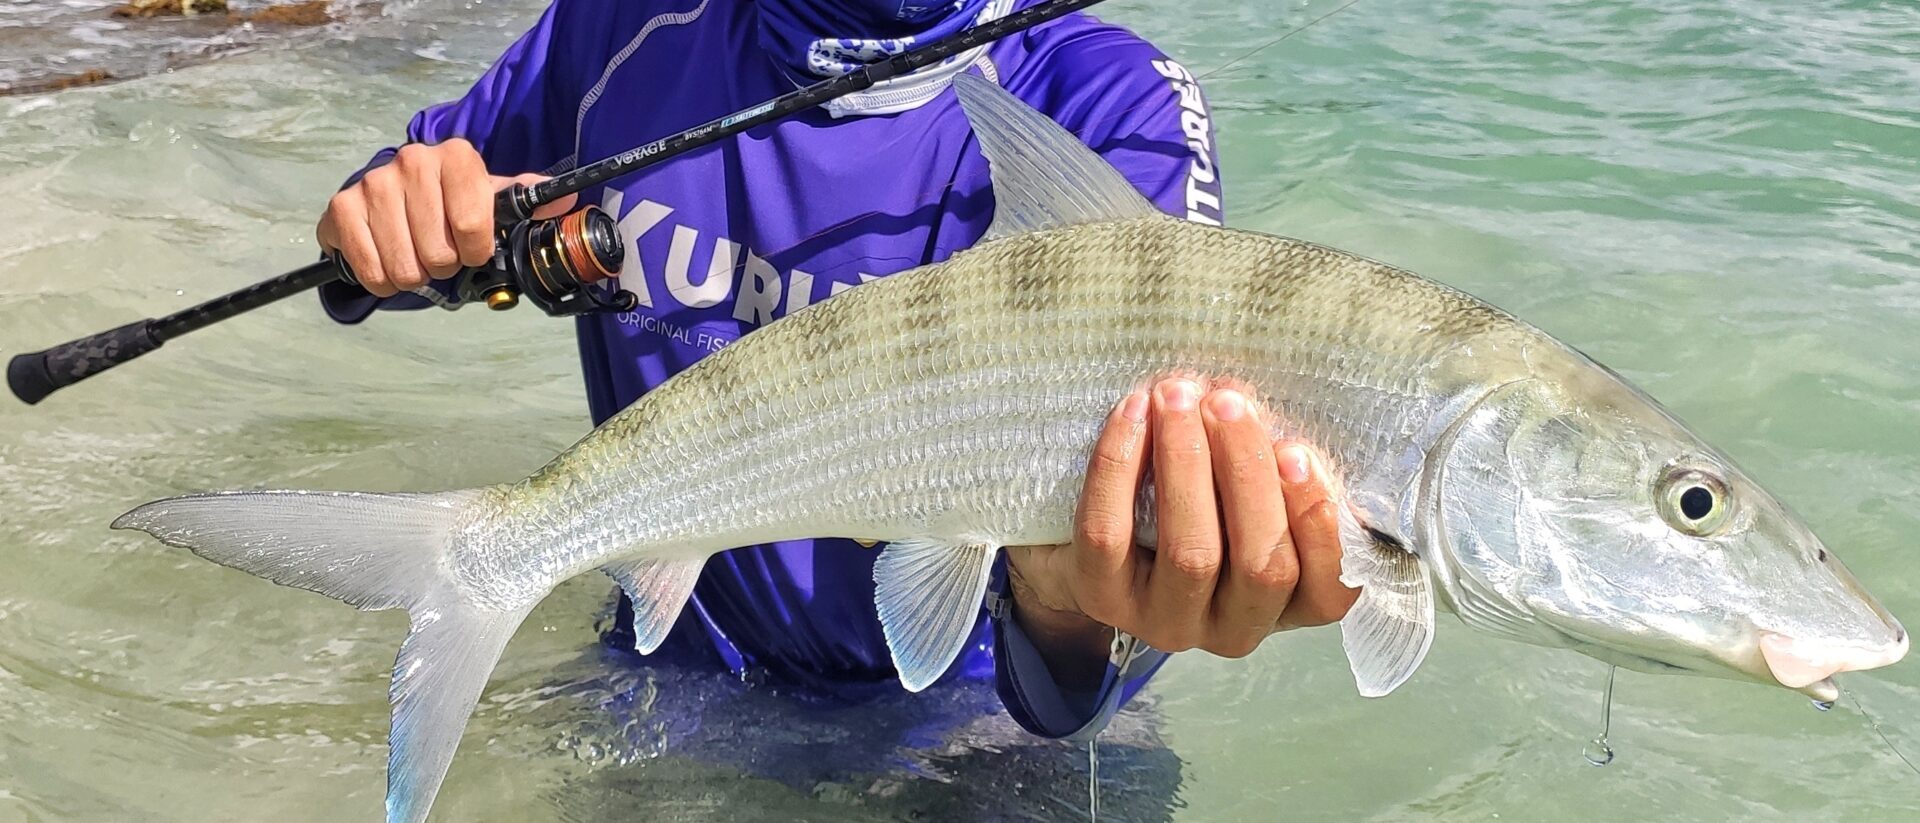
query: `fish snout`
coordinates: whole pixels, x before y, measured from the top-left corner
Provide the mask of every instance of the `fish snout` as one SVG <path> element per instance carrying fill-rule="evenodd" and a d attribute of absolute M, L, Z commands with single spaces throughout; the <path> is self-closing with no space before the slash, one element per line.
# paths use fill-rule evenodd
<path fill-rule="evenodd" d="M 1831 702 L 1837 695 L 1837 688 L 1829 678 L 1841 672 L 1869 670 L 1889 665 L 1903 659 L 1909 648 L 1910 640 L 1905 631 L 1895 623 L 1894 642 L 1876 645 L 1862 645 L 1801 640 L 1773 632 L 1762 632 L 1760 639 L 1761 655 L 1774 679 L 1782 685 L 1805 693 L 1819 700 Z"/>
<path fill-rule="evenodd" d="M 1904 643 L 1905 633 L 1902 625 L 1866 588 L 1853 574 L 1847 566 L 1832 552 L 1821 551 L 1819 563 L 1835 577 L 1846 593 L 1867 607 L 1892 637 L 1894 642 Z"/>
<path fill-rule="evenodd" d="M 1768 673 L 1782 685 L 1823 701 L 1832 701 L 1839 691 L 1830 677 L 1843 672 L 1862 671 L 1888 666 L 1904 658 L 1911 642 L 1901 623 L 1877 601 L 1834 553 L 1821 549 L 1816 562 L 1829 576 L 1831 602 L 1828 625 L 1806 631 L 1768 629 L 1763 622 L 1759 627 L 1759 651 Z"/>

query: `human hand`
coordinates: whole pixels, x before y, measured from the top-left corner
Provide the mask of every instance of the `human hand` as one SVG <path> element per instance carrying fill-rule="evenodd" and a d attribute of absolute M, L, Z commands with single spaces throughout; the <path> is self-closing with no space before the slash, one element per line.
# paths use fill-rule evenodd
<path fill-rule="evenodd" d="M 1198 648 L 1227 657 L 1245 657 L 1275 630 L 1332 623 L 1343 617 L 1360 593 L 1339 582 L 1341 552 L 1335 496 L 1323 464 L 1304 443 L 1273 442 L 1247 396 L 1231 388 L 1205 389 L 1189 379 L 1169 379 L 1116 405 L 1093 452 L 1076 521 L 1074 542 L 1065 546 L 1008 548 L 1015 614 L 1036 643 L 1062 649 L 1101 641 L 1099 660 L 1104 664 L 1106 627 L 1121 630 L 1164 652 Z M 1135 500 L 1150 457 L 1155 481 L 1157 551 L 1134 544 Z"/>
<path fill-rule="evenodd" d="M 464 268 L 487 263 L 494 251 L 494 193 L 515 183 L 532 184 L 548 178 L 530 173 L 508 178 L 489 174 L 480 155 L 469 142 L 458 138 L 434 145 L 410 144 L 402 147 L 392 161 L 367 173 L 360 181 L 333 196 L 315 231 L 323 251 L 343 256 L 359 284 L 379 298 L 424 286 L 428 279 L 446 279 Z M 571 194 L 535 211 L 536 219 L 557 216 L 570 211 L 577 197 Z"/>

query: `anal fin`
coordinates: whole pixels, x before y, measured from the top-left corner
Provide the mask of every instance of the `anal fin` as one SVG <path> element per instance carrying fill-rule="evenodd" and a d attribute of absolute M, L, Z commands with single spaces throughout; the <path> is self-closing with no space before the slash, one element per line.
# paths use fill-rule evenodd
<path fill-rule="evenodd" d="M 977 623 L 997 546 L 980 543 L 950 543 L 925 538 L 888 543 L 875 563 L 876 604 L 883 631 L 903 685 L 908 691 L 919 692 L 939 678 L 959 655 Z"/>
<path fill-rule="evenodd" d="M 685 559 L 660 559 L 648 558 L 608 564 L 601 569 L 617 582 L 631 600 L 636 651 L 648 655 L 661 645 L 691 594 L 705 563 L 705 558 Z"/>

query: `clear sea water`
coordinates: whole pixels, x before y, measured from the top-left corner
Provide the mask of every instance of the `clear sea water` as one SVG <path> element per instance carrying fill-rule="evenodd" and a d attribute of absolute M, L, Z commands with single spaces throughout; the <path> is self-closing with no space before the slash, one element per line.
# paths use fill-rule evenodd
<path fill-rule="evenodd" d="M 1920 34 L 1920 8 L 1903 0 L 1368 0 L 1206 81 L 1218 116 L 1232 223 L 1347 248 L 1417 270 L 1516 312 L 1622 371 L 1674 408 L 1796 508 L 1898 616 L 1920 616 Z M 384 788 L 387 671 L 405 621 L 278 588 L 104 526 L 134 502 L 207 487 L 450 488 L 518 477 L 587 430 L 569 327 L 531 314 L 423 313 L 339 329 L 301 299 L 211 329 L 32 409 L 0 399 L 0 821 L 376 820 Z M 1425 669 L 1390 699 L 1356 698 L 1333 630 L 1288 633 L 1241 662 L 1182 655 L 1102 753 L 1103 819 L 1311 821 L 1917 820 L 1920 782 L 1869 727 L 1862 705 L 1899 749 L 1920 757 L 1920 663 L 1843 678 L 1854 697 L 1821 714 L 1799 696 L 1758 686 L 1621 673 L 1613 715 L 1614 764 L 1596 770 L 1580 754 L 1597 727 L 1605 669 L 1587 658 L 1484 638 L 1447 619 Z M 311 222 L 335 183 L 424 104 L 457 94 L 539 9 L 535 1 L 399 2 L 349 24 L 261 40 L 221 59 L 114 85 L 0 102 L 0 357 L 184 305 L 311 260 Z M 608 587 L 581 579 L 544 604 L 513 642 L 471 727 L 437 810 L 444 821 L 1085 819 L 1084 751 L 1027 741 L 990 716 L 953 729 L 926 716 L 984 712 L 992 697 L 970 691 L 874 707 L 816 706 L 695 672 L 645 671 L 595 645 Z M 1331 3 L 1113 0 L 1101 7 L 1204 73 L 1336 5 Z M 81 16 L 14 0 L 0 16 L 0 43 L 65 43 Z M 59 73 L 11 56 L 5 71 Z"/>

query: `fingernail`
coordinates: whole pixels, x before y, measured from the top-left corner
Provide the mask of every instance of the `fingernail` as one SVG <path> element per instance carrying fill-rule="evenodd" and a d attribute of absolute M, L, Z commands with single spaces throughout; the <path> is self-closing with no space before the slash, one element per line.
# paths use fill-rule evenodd
<path fill-rule="evenodd" d="M 1310 475 L 1309 457 L 1305 448 L 1297 445 L 1282 447 L 1277 456 L 1278 467 L 1281 478 L 1288 483 L 1301 483 L 1307 481 Z"/>
<path fill-rule="evenodd" d="M 1118 410 L 1123 419 L 1136 423 L 1144 421 L 1148 404 L 1148 397 L 1146 391 L 1137 391 L 1130 394 L 1121 401 Z"/>
<path fill-rule="evenodd" d="M 1162 383 L 1158 390 L 1163 407 L 1168 411 L 1183 412 L 1193 411 L 1197 408 L 1198 386 L 1190 380 L 1174 380 Z"/>
<path fill-rule="evenodd" d="M 1228 389 L 1214 392 L 1209 401 L 1209 405 L 1215 418 L 1223 422 L 1232 422 L 1241 419 L 1245 414 L 1247 407 L 1246 399 L 1238 392 Z"/>

